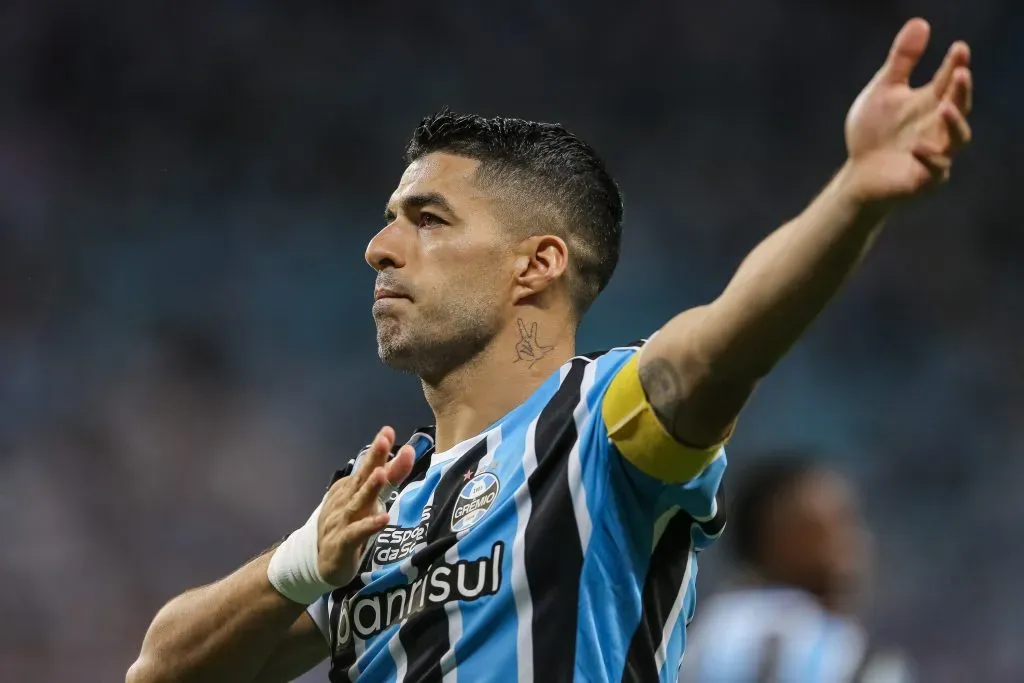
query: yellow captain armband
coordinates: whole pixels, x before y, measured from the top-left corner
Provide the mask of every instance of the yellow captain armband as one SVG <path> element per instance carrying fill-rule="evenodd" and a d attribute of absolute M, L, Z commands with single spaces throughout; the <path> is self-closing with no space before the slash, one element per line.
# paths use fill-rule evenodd
<path fill-rule="evenodd" d="M 671 436 L 655 413 L 643 389 L 638 372 L 638 352 L 618 371 L 603 399 L 602 414 L 610 439 L 623 456 L 645 473 L 665 483 L 683 483 L 696 477 L 715 459 L 723 444 L 704 449 L 684 445 Z"/>

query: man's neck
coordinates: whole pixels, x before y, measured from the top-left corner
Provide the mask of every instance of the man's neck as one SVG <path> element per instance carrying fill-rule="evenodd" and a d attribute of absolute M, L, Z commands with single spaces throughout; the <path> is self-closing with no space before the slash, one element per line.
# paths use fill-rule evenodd
<path fill-rule="evenodd" d="M 563 364 L 576 353 L 572 331 L 560 334 L 542 329 L 523 347 L 523 339 L 518 326 L 501 335 L 472 360 L 433 384 L 423 383 L 424 395 L 435 416 L 436 434 L 436 451 L 442 452 L 478 434 L 520 405 Z M 533 340 L 533 356 L 529 356 L 529 342 Z M 537 338 L 548 347 L 536 343 Z"/>

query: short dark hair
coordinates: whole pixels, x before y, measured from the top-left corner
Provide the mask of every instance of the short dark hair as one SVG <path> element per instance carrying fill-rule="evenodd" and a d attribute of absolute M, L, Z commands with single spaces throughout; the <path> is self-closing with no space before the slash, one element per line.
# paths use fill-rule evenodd
<path fill-rule="evenodd" d="M 535 122 L 514 118 L 454 114 L 446 109 L 422 119 L 406 149 L 405 159 L 407 164 L 433 152 L 444 152 L 480 161 L 478 180 L 503 188 L 520 211 L 525 205 L 531 222 L 538 218 L 548 223 L 545 227 L 566 240 L 570 250 L 570 290 L 577 317 L 582 316 L 610 280 L 619 259 L 623 205 L 620 190 L 593 148 L 559 124 Z"/>
<path fill-rule="evenodd" d="M 772 506 L 783 497 L 789 494 L 808 477 L 822 469 L 817 459 L 802 451 L 786 450 L 763 455 L 743 471 L 735 488 L 729 512 L 729 530 L 727 537 L 731 538 L 732 549 L 738 560 L 754 569 L 760 569 L 762 564 L 767 517 Z"/>

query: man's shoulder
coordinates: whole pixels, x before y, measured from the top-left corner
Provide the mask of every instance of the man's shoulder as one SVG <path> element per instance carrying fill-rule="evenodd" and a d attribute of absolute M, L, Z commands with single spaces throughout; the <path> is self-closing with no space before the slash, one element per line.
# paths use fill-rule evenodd
<path fill-rule="evenodd" d="M 629 354 L 634 353 L 646 344 L 649 339 L 640 339 L 626 344 L 607 348 L 582 354 L 573 359 L 579 358 L 594 361 L 606 356 L 613 355 Z"/>
<path fill-rule="evenodd" d="M 581 354 L 575 356 L 566 361 L 535 396 L 543 396 L 543 409 L 558 411 L 558 406 L 572 413 L 571 407 L 582 401 L 587 402 L 592 409 L 594 400 L 603 393 L 612 379 L 642 347 L 646 340 L 639 340 L 627 344 Z"/>
<path fill-rule="evenodd" d="M 556 370 L 520 404 L 494 424 L 507 436 L 518 430 L 536 429 L 535 440 L 541 445 L 562 433 L 563 425 L 572 422 L 578 428 L 591 417 L 600 415 L 600 400 L 605 390 L 617 373 L 642 346 L 644 339 L 628 344 L 576 355 L 566 361 Z"/>
<path fill-rule="evenodd" d="M 629 343 L 577 355 L 567 361 L 560 369 L 556 376 L 556 383 L 566 391 L 572 393 L 578 388 L 585 394 L 601 393 L 610 381 L 640 350 L 648 340 L 642 339 Z"/>

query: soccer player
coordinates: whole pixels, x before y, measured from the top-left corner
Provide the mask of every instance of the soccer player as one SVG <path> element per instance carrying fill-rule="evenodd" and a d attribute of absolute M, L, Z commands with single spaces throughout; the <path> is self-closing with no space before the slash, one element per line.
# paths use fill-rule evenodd
<path fill-rule="evenodd" d="M 929 39 L 929 26 L 915 19 L 902 28 L 884 65 L 856 100 L 846 122 L 847 161 L 808 208 L 754 249 L 718 300 L 679 314 L 646 342 L 578 356 L 573 340 L 580 318 L 609 280 L 618 257 L 622 203 L 617 187 L 592 149 L 558 125 L 442 113 L 422 121 L 407 150 L 408 166 L 386 206 L 385 226 L 370 242 L 365 256 L 377 274 L 373 312 L 380 356 L 389 366 L 419 375 L 436 423 L 396 449 L 394 430 L 383 428 L 357 462 L 341 473 L 309 520 L 276 548 L 220 581 L 185 593 L 159 610 L 128 681 L 283 681 L 330 657 L 332 681 L 466 681 L 673 680 L 677 673 L 694 604 L 695 554 L 721 532 L 724 519 L 715 498 L 726 463 L 722 447 L 751 391 L 800 335 L 860 261 L 891 209 L 946 179 L 954 153 L 968 141 L 971 78 L 967 45 L 956 42 L 929 84 L 912 89 L 907 82 Z"/>
<path fill-rule="evenodd" d="M 849 615 L 870 563 L 870 538 L 862 520 L 852 483 L 802 453 L 771 456 L 751 468 L 738 487 L 729 510 L 729 541 L 745 575 L 739 588 L 717 595 L 705 604 L 688 633 L 688 647 L 679 678 L 679 683 L 756 683 L 788 682 L 907 683 L 911 670 L 898 654 L 870 643 L 864 629 Z"/>

